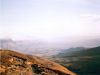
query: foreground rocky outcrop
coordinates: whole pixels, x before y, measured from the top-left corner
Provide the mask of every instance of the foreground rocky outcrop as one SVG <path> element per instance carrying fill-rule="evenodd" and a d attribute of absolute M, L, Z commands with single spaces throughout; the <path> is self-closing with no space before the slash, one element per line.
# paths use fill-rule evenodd
<path fill-rule="evenodd" d="M 9 50 L 1 50 L 0 48 L 0 75 L 76 75 L 76 74 L 72 72 L 60 65 L 56 63 L 49 61 L 50 60 L 40 58 L 40 57 L 28 55 L 24 54 Z"/>

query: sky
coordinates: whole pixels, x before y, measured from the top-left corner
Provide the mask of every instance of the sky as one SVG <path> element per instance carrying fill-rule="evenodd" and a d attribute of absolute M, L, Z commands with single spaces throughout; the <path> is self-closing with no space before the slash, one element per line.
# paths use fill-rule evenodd
<path fill-rule="evenodd" d="M 100 36 L 100 0 L 0 0 L 0 38 L 12 38 L 16 40 L 31 39 L 37 39 L 49 41 L 52 41 L 64 39 L 64 38 L 71 39 L 77 38 L 77 39 L 81 38 L 85 38 L 98 37 Z"/>

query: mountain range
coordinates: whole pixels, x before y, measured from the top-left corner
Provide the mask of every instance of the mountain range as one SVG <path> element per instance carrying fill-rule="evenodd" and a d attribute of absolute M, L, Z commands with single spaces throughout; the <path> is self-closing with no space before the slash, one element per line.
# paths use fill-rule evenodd
<path fill-rule="evenodd" d="M 35 40 L 19 40 L 5 39 L 0 39 L 0 47 L 1 49 L 5 49 L 16 50 L 14 51 L 18 50 L 16 51 L 21 52 L 28 54 L 34 54 L 40 56 L 49 56 L 47 57 L 54 55 L 55 55 L 63 51 L 64 50 L 71 51 L 68 49 L 76 47 L 90 48 L 93 47 L 100 46 L 100 39 L 98 38 L 94 39 L 82 40 L 79 41 L 73 42 L 70 41 L 70 43 L 66 41 L 62 43 L 63 42 L 59 42 L 55 43 L 56 42 L 50 43 L 45 41 Z"/>

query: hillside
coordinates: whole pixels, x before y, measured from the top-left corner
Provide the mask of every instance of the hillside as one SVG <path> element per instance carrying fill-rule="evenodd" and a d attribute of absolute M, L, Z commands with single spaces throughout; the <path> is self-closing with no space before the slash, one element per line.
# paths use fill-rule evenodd
<path fill-rule="evenodd" d="M 63 65 L 71 70 L 75 72 L 79 75 L 100 75 L 100 70 L 99 72 L 100 68 L 100 47 L 96 47 L 92 48 L 84 49 L 80 50 L 76 50 L 66 51 L 64 49 L 64 53 L 63 51 L 60 53 L 56 55 L 52 58 L 54 61 L 59 63 Z"/>
<path fill-rule="evenodd" d="M 69 56 L 74 56 L 76 54 L 77 56 L 77 53 L 81 54 L 79 52 L 87 49 L 83 47 L 76 47 L 74 48 L 65 49 L 60 52 L 56 55 L 54 55 L 60 57 L 64 56 L 62 57 L 66 56 L 64 57 Z"/>
<path fill-rule="evenodd" d="M 0 50 L 0 56 L 1 54 L 0 61 L 0 75 L 76 75 L 76 74 L 70 71 L 62 66 L 58 64 L 53 62 L 46 59 L 43 59 L 39 57 L 35 56 L 28 55 L 24 54 L 9 50 Z"/>

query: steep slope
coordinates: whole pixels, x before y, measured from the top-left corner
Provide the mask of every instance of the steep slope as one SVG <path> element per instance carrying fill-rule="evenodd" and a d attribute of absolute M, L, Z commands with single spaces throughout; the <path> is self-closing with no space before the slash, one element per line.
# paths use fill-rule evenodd
<path fill-rule="evenodd" d="M 40 57 L 28 55 L 20 53 L 14 51 L 6 50 L 0 50 L 0 56 L 1 54 L 0 59 L 0 75 L 76 75 L 76 74 L 72 72 L 60 65 L 56 63 L 49 61 L 50 60 L 40 58 Z"/>
<path fill-rule="evenodd" d="M 73 71 L 77 73 L 79 74 L 77 75 L 100 75 L 100 70 L 99 72 L 100 68 L 100 47 L 93 47 L 95 48 L 91 48 L 83 50 L 69 51 L 70 52 L 66 51 L 65 53 L 65 51 L 62 53 L 60 53 L 54 57 L 53 56 L 53 60 L 54 60 L 59 63 L 63 65 Z"/>

